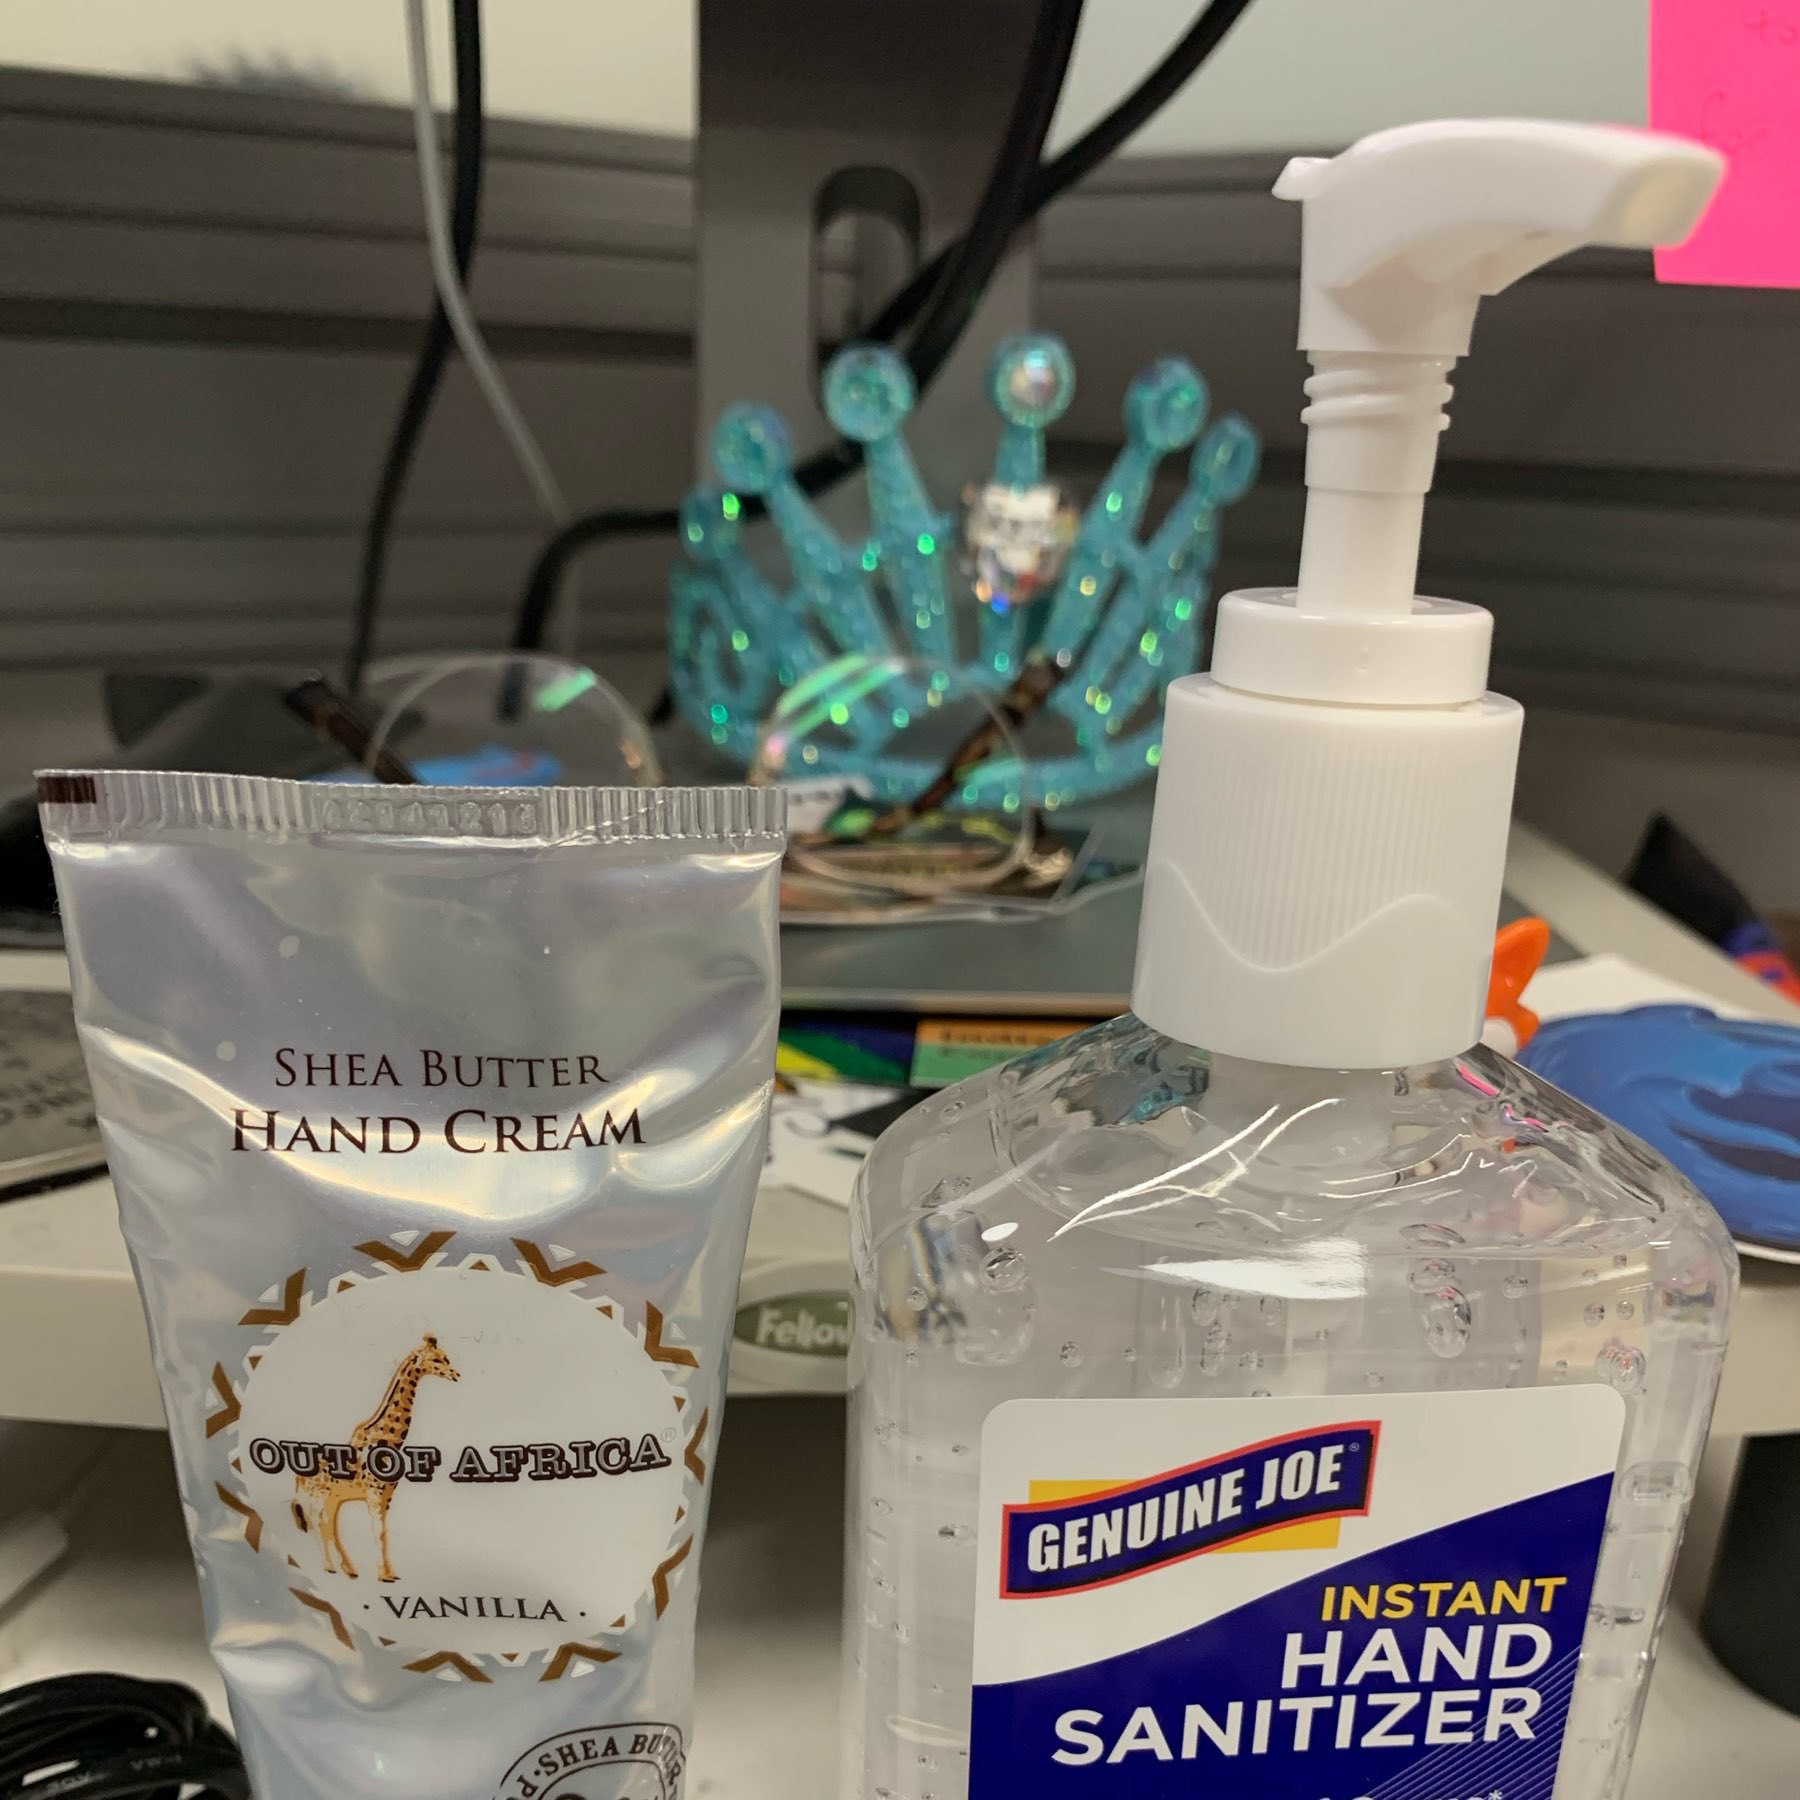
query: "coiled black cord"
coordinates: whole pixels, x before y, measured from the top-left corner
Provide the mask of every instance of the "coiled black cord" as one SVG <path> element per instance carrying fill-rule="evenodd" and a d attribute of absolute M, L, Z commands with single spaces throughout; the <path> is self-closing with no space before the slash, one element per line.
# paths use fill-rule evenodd
<path fill-rule="evenodd" d="M 394 521 L 419 440 L 432 407 L 455 337 L 442 303 L 435 304 L 382 465 L 364 534 L 349 650 L 345 662 L 345 685 L 353 694 L 358 689 L 372 651 Z M 467 289 L 477 239 L 485 146 L 480 0 L 452 0 L 455 80 L 454 171 L 450 218 L 452 254 L 461 284 Z"/>
<path fill-rule="evenodd" d="M 1073 25 L 1052 0 L 1047 1 L 1034 37 L 1032 64 L 976 217 L 983 237 L 976 243 L 976 225 L 920 268 L 860 335 L 868 341 L 890 343 L 915 320 L 919 321 L 907 357 L 922 393 L 947 359 L 1014 232 L 1099 166 L 1164 106 L 1207 61 L 1253 0 L 1214 0 L 1140 84 L 1073 144 L 1046 163 L 1037 160 L 1061 89 L 1066 53 L 1052 87 L 1036 69 L 1040 55 L 1049 67 L 1065 25 L 1072 45 Z M 578 552 L 610 538 L 674 532 L 680 521 L 676 508 L 601 510 L 574 519 L 545 544 L 529 572 L 516 615 L 512 647 L 527 650 L 539 648 L 565 567 Z M 824 492 L 861 465 L 862 446 L 840 442 L 795 469 L 796 481 L 808 495 Z M 743 518 L 759 516 L 760 502 L 745 500 Z M 1035 131 L 1037 141 L 1023 164 L 1017 159 Z M 953 284 L 945 276 L 954 263 L 960 272 Z"/>
<path fill-rule="evenodd" d="M 85 1674 L 46 1680 L 0 1694 L 0 1800 L 181 1800 L 249 1800 L 250 1787 L 243 1763 L 231 1736 L 211 1720 L 200 1697 L 187 1687 L 108 1674 Z"/>

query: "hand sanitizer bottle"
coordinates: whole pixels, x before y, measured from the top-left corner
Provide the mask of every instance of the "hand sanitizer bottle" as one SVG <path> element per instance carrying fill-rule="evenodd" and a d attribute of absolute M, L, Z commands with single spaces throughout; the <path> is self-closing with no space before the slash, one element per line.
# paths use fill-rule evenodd
<path fill-rule="evenodd" d="M 868 1160 L 855 1201 L 846 1794 L 866 1800 L 1110 1800 L 1178 1794 L 1245 1800 L 1620 1800 L 1720 1366 L 1737 1272 L 1728 1233 L 1700 1196 L 1642 1143 L 1477 1043 L 1502 874 L 1521 709 L 1485 689 L 1491 619 L 1477 607 L 1413 595 L 1421 519 L 1455 360 L 1467 351 L 1477 301 L 1575 246 L 1670 244 L 1692 230 L 1722 172 L 1709 150 L 1637 131 L 1475 120 L 1398 129 L 1287 168 L 1275 192 L 1304 204 L 1301 344 L 1311 357 L 1306 526 L 1296 589 L 1237 593 L 1221 602 L 1212 671 L 1171 686 L 1131 1014 L 938 1094 L 894 1125 Z"/>

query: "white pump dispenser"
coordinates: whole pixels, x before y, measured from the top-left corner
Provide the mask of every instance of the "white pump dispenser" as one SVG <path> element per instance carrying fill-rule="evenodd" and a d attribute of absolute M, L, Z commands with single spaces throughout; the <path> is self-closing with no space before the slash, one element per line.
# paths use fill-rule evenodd
<path fill-rule="evenodd" d="M 1170 686 L 1133 997 L 1134 1012 L 1162 1034 L 1227 1055 L 1300 1067 L 1385 1069 L 1455 1056 L 1478 1038 L 1501 881 L 1522 712 L 1514 702 L 1485 692 L 1492 618 L 1479 607 L 1414 595 L 1422 517 L 1455 360 L 1467 351 L 1478 300 L 1582 244 L 1643 248 L 1680 242 L 1696 225 L 1725 168 L 1719 155 L 1685 140 L 1622 129 L 1528 121 L 1439 121 L 1375 134 L 1335 158 L 1292 160 L 1274 191 L 1303 205 L 1300 347 L 1310 355 L 1306 519 L 1297 589 L 1240 591 L 1220 601 L 1211 672 Z"/>

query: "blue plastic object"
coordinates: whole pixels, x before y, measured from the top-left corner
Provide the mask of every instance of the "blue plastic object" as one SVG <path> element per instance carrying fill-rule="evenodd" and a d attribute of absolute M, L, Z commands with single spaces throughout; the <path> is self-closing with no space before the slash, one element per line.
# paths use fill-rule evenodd
<path fill-rule="evenodd" d="M 1616 1013 L 1573 1016 L 1544 1023 L 1520 1057 L 1526 1066 L 1657 1147 L 1706 1195 L 1737 1237 L 1774 1248 L 1800 1251 L 1800 1029 L 1773 1022 L 1726 1019 L 1697 1004 L 1657 1004 Z"/>

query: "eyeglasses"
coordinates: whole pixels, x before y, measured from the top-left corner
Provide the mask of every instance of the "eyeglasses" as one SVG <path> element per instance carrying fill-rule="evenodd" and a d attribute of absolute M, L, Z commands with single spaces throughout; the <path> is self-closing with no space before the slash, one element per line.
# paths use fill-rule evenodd
<path fill-rule="evenodd" d="M 550 655 L 506 652 L 392 659 L 375 665 L 356 696 L 345 695 L 323 676 L 312 676 L 289 693 L 288 704 L 345 751 L 355 768 L 379 780 L 446 786 L 655 786 L 664 778 L 647 724 L 639 713 L 589 666 Z"/>

